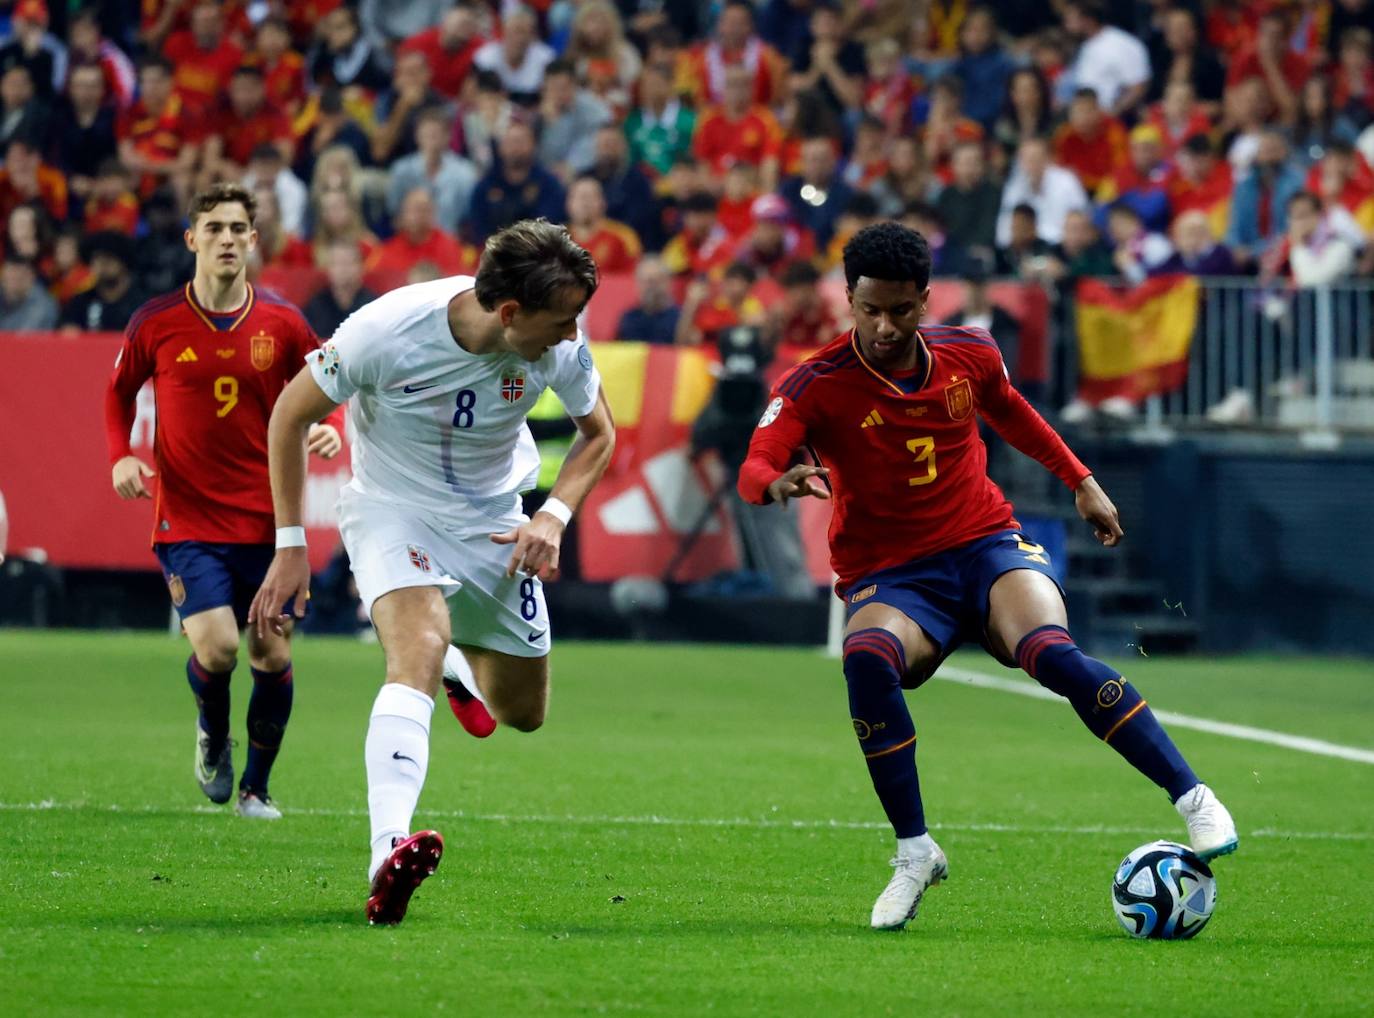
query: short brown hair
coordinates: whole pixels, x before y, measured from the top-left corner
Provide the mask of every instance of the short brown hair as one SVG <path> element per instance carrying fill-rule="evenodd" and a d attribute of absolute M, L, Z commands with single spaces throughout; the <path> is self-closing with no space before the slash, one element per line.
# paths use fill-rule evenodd
<path fill-rule="evenodd" d="M 251 226 L 255 223 L 257 208 L 257 200 L 250 191 L 238 184 L 222 181 L 214 184 L 196 194 L 191 201 L 188 212 L 188 217 L 191 227 L 195 227 L 198 217 L 221 204 L 230 203 L 237 203 L 242 205 L 246 212 Z"/>
<path fill-rule="evenodd" d="M 571 287 L 585 290 L 589 299 L 596 289 L 599 281 L 596 265 L 590 254 L 573 240 L 567 228 L 540 218 L 520 221 L 496 233 L 486 241 L 475 280 L 475 292 L 480 305 L 489 312 L 504 300 L 515 300 L 527 311 L 548 310 L 561 290 Z"/>

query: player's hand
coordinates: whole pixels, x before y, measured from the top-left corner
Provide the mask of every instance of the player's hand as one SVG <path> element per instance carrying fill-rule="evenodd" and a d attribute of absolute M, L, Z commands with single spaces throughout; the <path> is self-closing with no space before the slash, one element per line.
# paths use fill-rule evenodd
<path fill-rule="evenodd" d="M 307 550 L 303 547 L 277 549 L 262 584 L 249 609 L 248 623 L 255 627 L 260 638 L 264 638 L 269 634 L 284 635 L 285 621 L 290 617 L 283 614 L 283 606 L 294 597 L 293 612 L 295 618 L 301 620 L 304 616 L 309 595 L 310 569 Z"/>
<path fill-rule="evenodd" d="M 499 545 L 515 545 L 506 573 L 509 578 L 519 573 L 529 576 L 538 576 L 544 580 L 556 578 L 564 524 L 556 517 L 543 511 L 535 513 L 532 519 L 518 527 L 503 533 L 491 535 L 491 541 Z"/>
<path fill-rule="evenodd" d="M 331 459 L 338 454 L 342 447 L 342 440 L 338 432 L 332 425 L 322 424 L 315 424 L 310 427 L 308 434 L 308 452 L 319 456 L 324 459 Z"/>
<path fill-rule="evenodd" d="M 120 498 L 128 500 L 152 497 L 144 482 L 144 478 L 156 476 L 155 471 L 136 456 L 131 455 L 122 458 L 115 463 L 112 470 L 112 481 L 114 489 Z"/>
<path fill-rule="evenodd" d="M 1096 480 L 1090 475 L 1081 482 L 1075 493 L 1075 504 L 1078 512 L 1082 518 L 1094 527 L 1094 536 L 1105 546 L 1112 547 L 1118 545 L 1124 536 L 1116 508 Z"/>
<path fill-rule="evenodd" d="M 769 485 L 768 492 L 773 501 L 780 503 L 785 510 L 789 499 L 810 496 L 829 501 L 830 494 L 823 484 L 813 483 L 809 478 L 829 476 L 829 468 L 801 464 L 793 467 Z"/>

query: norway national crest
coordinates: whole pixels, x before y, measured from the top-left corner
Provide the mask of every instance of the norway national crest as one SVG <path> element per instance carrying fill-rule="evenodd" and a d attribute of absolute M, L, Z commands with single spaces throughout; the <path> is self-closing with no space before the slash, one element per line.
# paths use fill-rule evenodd
<path fill-rule="evenodd" d="M 504 401 L 513 404 L 519 402 L 525 394 L 525 376 L 523 372 L 504 373 L 501 382 L 501 394 Z"/>
<path fill-rule="evenodd" d="M 408 556 L 412 565 L 419 570 L 425 572 L 431 572 L 431 563 L 428 553 L 423 549 L 413 544 L 407 546 Z"/>
<path fill-rule="evenodd" d="M 274 337 L 261 332 L 251 338 L 250 349 L 250 357 L 253 367 L 260 371 L 265 371 L 272 365 L 275 359 L 276 346 Z"/>
<path fill-rule="evenodd" d="M 973 397 L 970 379 L 964 378 L 946 386 L 944 390 L 947 408 L 952 420 L 963 420 L 969 417 L 973 411 Z"/>

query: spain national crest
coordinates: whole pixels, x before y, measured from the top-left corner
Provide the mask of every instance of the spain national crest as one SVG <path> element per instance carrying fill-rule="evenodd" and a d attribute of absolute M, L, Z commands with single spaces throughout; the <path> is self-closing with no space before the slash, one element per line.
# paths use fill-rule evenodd
<path fill-rule="evenodd" d="M 178 574 L 171 574 L 168 578 L 168 585 L 169 591 L 173 605 L 178 608 L 182 606 L 186 599 L 186 592 L 183 579 Z"/>
<path fill-rule="evenodd" d="M 952 420 L 963 420 L 969 417 L 973 411 L 973 397 L 970 380 L 965 378 L 946 386 L 944 390 L 947 408 Z"/>
<path fill-rule="evenodd" d="M 261 332 L 251 338 L 250 351 L 250 357 L 253 367 L 260 371 L 265 371 L 272 365 L 275 359 L 276 346 L 274 337 Z"/>
<path fill-rule="evenodd" d="M 513 404 L 520 401 L 523 397 L 525 392 L 525 376 L 523 372 L 514 372 L 503 375 L 501 382 L 501 394 L 504 401 Z"/>

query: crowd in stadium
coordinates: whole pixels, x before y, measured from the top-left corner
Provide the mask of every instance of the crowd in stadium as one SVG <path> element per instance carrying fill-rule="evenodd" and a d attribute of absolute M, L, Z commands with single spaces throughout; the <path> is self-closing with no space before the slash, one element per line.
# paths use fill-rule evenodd
<path fill-rule="evenodd" d="M 815 283 L 836 270 L 846 238 L 878 217 L 898 218 L 930 238 L 937 275 L 1016 278 L 1056 284 L 1089 275 L 1140 281 L 1160 272 L 1244 275 L 1308 286 L 1374 272 L 1374 5 L 1367 1 L 969 3 L 964 0 L 764 0 L 749 2 L 381 0 L 145 0 L 84 8 L 17 0 L 0 44 L 0 213 L 4 226 L 0 330 L 120 330 L 141 301 L 182 284 L 193 265 L 182 240 L 186 202 L 195 190 L 221 178 L 245 182 L 258 196 L 255 278 L 301 301 L 322 336 L 381 289 L 474 269 L 485 236 L 530 215 L 566 222 L 606 275 L 635 274 L 640 300 L 621 321 L 618 338 L 693 345 L 742 320 L 794 344 L 825 343 L 838 328 Z"/>

